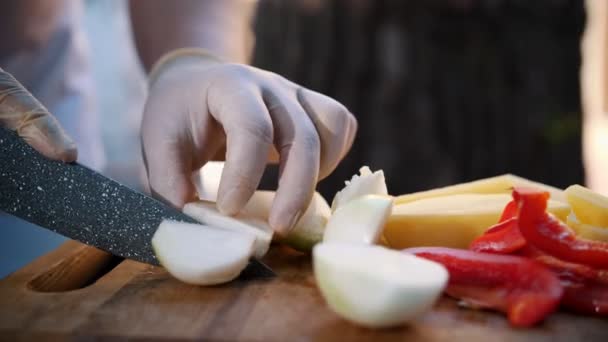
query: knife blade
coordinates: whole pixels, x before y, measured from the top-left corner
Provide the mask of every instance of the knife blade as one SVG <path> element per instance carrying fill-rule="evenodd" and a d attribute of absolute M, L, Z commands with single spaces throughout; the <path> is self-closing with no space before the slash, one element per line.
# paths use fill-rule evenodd
<path fill-rule="evenodd" d="M 77 163 L 65 163 L 48 159 L 40 154 L 31 147 L 13 131 L 0 127 L 0 210 L 70 238 L 103 250 L 118 256 L 154 265 L 159 264 L 152 249 L 151 238 L 162 220 L 167 219 L 194 223 L 198 222 L 174 208 L 119 183 Z M 272 277 L 276 274 L 267 266 L 258 260 L 252 259 L 242 274 L 242 278 Z"/>

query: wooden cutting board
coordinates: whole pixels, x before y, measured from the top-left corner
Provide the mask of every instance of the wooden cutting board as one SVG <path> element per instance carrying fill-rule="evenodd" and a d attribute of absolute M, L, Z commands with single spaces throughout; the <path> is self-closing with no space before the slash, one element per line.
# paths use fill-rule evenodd
<path fill-rule="evenodd" d="M 360 341 L 368 340 L 443 341 L 608 341 L 608 320 L 562 313 L 554 314 L 540 326 L 532 329 L 512 329 L 501 314 L 459 308 L 455 300 L 443 298 L 433 310 L 408 326 L 385 330 L 372 330 L 358 327 L 339 318 L 328 309 L 315 286 L 311 270 L 310 256 L 275 246 L 264 260 L 279 274 L 274 280 L 236 281 L 222 286 L 210 287 L 199 287 L 183 284 L 172 278 L 161 268 L 130 261 L 121 261 L 96 249 L 74 242 L 68 242 L 58 249 L 0 281 L 0 340 L 25 340 L 110 339 L 114 338 L 171 340 L 264 341 Z"/>

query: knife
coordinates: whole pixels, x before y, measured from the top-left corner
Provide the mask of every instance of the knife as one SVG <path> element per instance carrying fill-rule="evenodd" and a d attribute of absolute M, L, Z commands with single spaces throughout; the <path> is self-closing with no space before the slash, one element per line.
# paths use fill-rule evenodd
<path fill-rule="evenodd" d="M 159 265 L 151 246 L 151 239 L 162 220 L 167 219 L 194 223 L 198 222 L 177 210 L 102 175 L 78 163 L 65 163 L 51 160 L 41 155 L 31 147 L 13 131 L 0 127 L 0 210 L 80 242 L 90 245 L 118 256 L 154 265 Z M 263 278 L 276 276 L 274 272 L 259 260 L 252 259 L 241 274 L 241 278 Z"/>

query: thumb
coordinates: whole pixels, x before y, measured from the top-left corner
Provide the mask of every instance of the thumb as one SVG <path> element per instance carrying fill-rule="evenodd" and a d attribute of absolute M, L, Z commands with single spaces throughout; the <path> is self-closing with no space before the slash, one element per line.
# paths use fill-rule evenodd
<path fill-rule="evenodd" d="M 16 131 L 29 145 L 48 158 L 68 162 L 76 161 L 77 151 L 75 143 L 65 132 L 55 117 L 51 115 L 45 107 L 38 101 L 10 74 L 0 68 L 0 125 Z"/>

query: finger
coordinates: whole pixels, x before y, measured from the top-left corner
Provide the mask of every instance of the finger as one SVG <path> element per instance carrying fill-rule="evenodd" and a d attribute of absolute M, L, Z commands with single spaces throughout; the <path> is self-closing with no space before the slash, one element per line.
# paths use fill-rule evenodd
<path fill-rule="evenodd" d="M 356 121 L 351 113 L 342 105 L 329 97 L 313 91 L 303 88 L 298 88 L 297 94 L 298 100 L 314 124 L 319 136 L 321 143 L 319 179 L 327 177 L 336 167 L 343 158 L 350 148 L 356 131 Z"/>
<path fill-rule="evenodd" d="M 277 164 L 279 161 L 279 155 L 274 146 L 272 146 L 268 156 L 267 158 L 267 162 L 271 164 Z M 224 161 L 226 153 L 226 150 L 225 145 L 222 145 L 210 160 L 217 161 Z"/>
<path fill-rule="evenodd" d="M 153 153 L 144 148 L 144 161 L 148 174 L 149 189 L 152 195 L 156 198 L 175 207 L 180 209 L 187 203 L 196 200 L 196 190 L 191 178 L 192 171 L 189 166 L 191 165 L 187 153 L 182 147 L 178 147 L 172 144 L 172 142 L 166 141 L 166 144 L 159 144 Z"/>
<path fill-rule="evenodd" d="M 64 131 L 59 123 L 40 102 L 38 102 L 14 77 L 0 69 L 0 125 L 16 131 L 29 145 L 48 158 L 68 162 L 76 161 L 77 155 L 77 149 L 75 143 Z"/>
<path fill-rule="evenodd" d="M 358 123 L 355 117 L 352 113 L 349 112 L 348 119 L 348 130 L 346 142 L 343 154 L 343 157 L 349 152 L 354 142 L 355 137 L 358 130 Z"/>
<path fill-rule="evenodd" d="M 283 87 L 265 93 L 264 98 L 268 106 L 275 130 L 275 145 L 280 156 L 280 177 L 277 192 L 273 202 L 269 221 L 270 225 L 281 235 L 286 235 L 291 230 L 306 208 L 312 197 L 318 178 L 320 158 L 320 141 L 315 127 L 306 113 L 300 105 L 294 91 L 291 95 Z"/>
<path fill-rule="evenodd" d="M 214 85 L 209 89 L 208 96 L 209 113 L 223 126 L 226 137 L 226 160 L 220 183 L 217 203 L 220 211 L 226 214 L 232 215 L 238 213 L 244 206 L 257 188 L 259 184 L 265 168 L 267 159 L 273 140 L 273 131 L 271 119 L 258 89 L 251 85 L 240 82 L 236 84 L 227 83 Z"/>
<path fill-rule="evenodd" d="M 166 104 L 154 100 L 155 97 L 150 97 L 145 108 L 142 123 L 142 152 L 151 194 L 156 198 L 177 208 L 182 208 L 185 203 L 192 201 L 195 197 L 195 188 L 191 179 L 192 169 L 193 144 L 190 140 L 192 135 L 185 131 L 187 126 L 184 116 L 174 114 L 179 109 L 171 108 Z M 170 115 L 178 120 L 166 122 L 157 118 Z"/>

